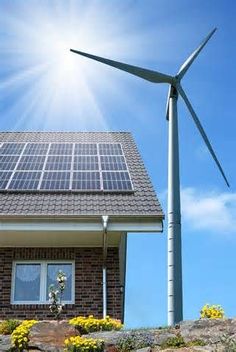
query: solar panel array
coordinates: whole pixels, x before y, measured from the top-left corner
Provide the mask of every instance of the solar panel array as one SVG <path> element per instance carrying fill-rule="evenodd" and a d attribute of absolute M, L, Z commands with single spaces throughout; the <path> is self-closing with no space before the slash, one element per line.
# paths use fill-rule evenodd
<path fill-rule="evenodd" d="M 125 157 L 120 143 L 13 143 L 9 143 L 3 143 L 0 147 L 0 191 L 41 191 L 100 191 L 125 192 L 133 190 L 132 184 Z"/>

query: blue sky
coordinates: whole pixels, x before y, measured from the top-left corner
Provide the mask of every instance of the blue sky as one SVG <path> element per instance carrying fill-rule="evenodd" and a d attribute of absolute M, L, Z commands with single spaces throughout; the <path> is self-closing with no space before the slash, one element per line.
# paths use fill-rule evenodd
<path fill-rule="evenodd" d="M 234 106 L 236 73 L 235 66 L 236 50 L 235 46 L 236 28 L 235 24 L 236 8 L 235 1 L 205 0 L 192 1 L 154 0 L 52 1 L 0 0 L 0 130 L 81 130 L 94 131 L 99 130 L 132 131 L 163 207 L 166 213 L 167 167 L 167 124 L 165 113 L 167 86 L 155 85 L 124 73 L 69 53 L 69 47 L 108 57 L 121 61 L 175 75 L 181 64 L 215 25 L 218 30 L 183 80 L 183 86 L 211 141 L 228 177 L 231 187 L 227 188 L 193 124 L 183 103 L 179 100 L 180 153 L 181 158 L 182 218 L 184 298 L 184 319 L 198 318 L 200 308 L 206 303 L 222 304 L 228 316 L 236 316 L 235 296 L 236 206 L 235 176 L 236 172 L 234 153 L 236 149 L 235 133 L 236 129 Z M 165 325 L 167 321 L 166 306 L 167 287 L 166 272 L 166 221 L 164 234 L 130 234 L 128 241 L 127 283 L 126 304 L 126 327 Z"/>

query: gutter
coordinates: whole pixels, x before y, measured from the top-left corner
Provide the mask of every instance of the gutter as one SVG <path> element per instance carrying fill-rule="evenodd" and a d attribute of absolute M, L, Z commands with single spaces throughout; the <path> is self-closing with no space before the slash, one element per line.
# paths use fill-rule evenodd
<path fill-rule="evenodd" d="M 107 269 L 106 265 L 107 257 L 107 228 L 109 216 L 102 216 L 103 232 L 103 262 L 102 275 L 103 279 L 102 283 L 103 291 L 103 317 L 104 319 L 107 315 Z"/>

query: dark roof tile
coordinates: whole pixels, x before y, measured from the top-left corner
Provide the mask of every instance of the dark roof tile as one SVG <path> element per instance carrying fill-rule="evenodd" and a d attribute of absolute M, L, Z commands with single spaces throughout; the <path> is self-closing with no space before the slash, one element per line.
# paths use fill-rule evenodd
<path fill-rule="evenodd" d="M 41 216 L 54 215 L 59 216 L 66 215 L 70 216 L 89 215 L 102 215 L 105 213 L 111 215 L 156 216 L 162 218 L 163 213 L 144 165 L 135 143 L 130 133 L 126 132 L 0 132 L 0 142 L 77 142 L 81 143 L 86 142 L 103 143 L 121 143 L 127 162 L 134 188 L 134 193 L 125 194 L 111 193 L 88 194 L 74 193 L 36 193 L 38 192 L 26 193 L 12 192 L 0 193 L 0 216 L 12 215 L 21 216 Z"/>

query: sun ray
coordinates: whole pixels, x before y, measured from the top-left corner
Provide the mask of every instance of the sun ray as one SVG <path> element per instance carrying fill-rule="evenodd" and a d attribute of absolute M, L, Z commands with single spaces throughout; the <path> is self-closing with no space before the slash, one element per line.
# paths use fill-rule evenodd
<path fill-rule="evenodd" d="M 69 51 L 71 47 L 109 56 L 138 60 L 143 56 L 142 49 L 148 42 L 148 33 L 140 30 L 130 30 L 130 14 L 128 5 L 119 5 L 114 9 L 111 3 L 101 5 L 100 1 L 92 1 L 88 2 L 80 1 L 57 2 L 53 1 L 49 3 L 32 1 L 30 4 L 23 1 L 13 6 L 8 2 L 0 13 L 0 20 L 3 29 L 0 33 L 0 83 L 1 101 L 0 112 L 9 122 L 9 128 L 43 129 L 109 129 L 109 123 L 104 119 L 105 113 L 104 103 L 98 100 L 99 93 L 112 92 L 120 102 L 124 96 L 123 104 L 128 105 L 126 90 L 126 84 L 121 83 L 122 91 L 118 91 L 119 84 L 116 80 L 119 76 L 109 70 L 109 75 L 104 75 L 105 70 L 80 58 Z"/>

